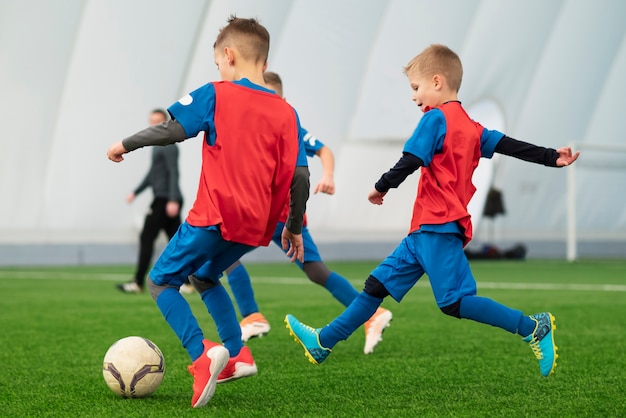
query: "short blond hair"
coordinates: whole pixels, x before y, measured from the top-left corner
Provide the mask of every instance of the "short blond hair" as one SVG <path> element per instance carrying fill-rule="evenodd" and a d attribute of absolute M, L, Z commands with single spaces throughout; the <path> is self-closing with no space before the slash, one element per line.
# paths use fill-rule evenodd
<path fill-rule="evenodd" d="M 445 45 L 437 44 L 433 44 L 428 47 L 418 55 L 416 56 L 404 67 L 403 72 L 406 76 L 410 73 L 417 72 L 421 75 L 428 77 L 437 74 L 442 75 L 447 81 L 450 88 L 458 92 L 462 83 L 463 70 L 461 61 L 458 55 Z"/>
<path fill-rule="evenodd" d="M 270 37 L 269 33 L 265 27 L 259 23 L 257 19 L 251 18 L 238 18 L 234 15 L 231 15 L 228 20 L 228 24 L 221 29 L 214 44 L 214 49 L 227 47 L 236 49 L 244 60 L 256 62 L 266 63 L 269 53 Z"/>

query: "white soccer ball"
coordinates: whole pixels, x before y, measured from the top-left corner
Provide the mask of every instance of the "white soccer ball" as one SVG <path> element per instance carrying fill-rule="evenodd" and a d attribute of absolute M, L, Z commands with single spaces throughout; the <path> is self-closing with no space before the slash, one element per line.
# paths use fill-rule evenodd
<path fill-rule="evenodd" d="M 154 392 L 162 382 L 165 369 L 165 363 L 163 355 L 159 348 L 151 341 L 145 338 L 137 336 L 129 336 L 116 341 L 106 352 L 103 362 L 103 374 L 105 382 L 112 391 L 123 398 L 139 398 L 147 396 Z"/>

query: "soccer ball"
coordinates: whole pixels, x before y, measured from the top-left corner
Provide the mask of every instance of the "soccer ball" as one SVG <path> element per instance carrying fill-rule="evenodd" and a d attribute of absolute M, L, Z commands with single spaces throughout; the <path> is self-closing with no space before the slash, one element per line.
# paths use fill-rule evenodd
<path fill-rule="evenodd" d="M 165 364 L 163 355 L 159 348 L 151 341 L 145 338 L 137 336 L 129 336 L 116 341 L 105 354 L 103 362 L 103 376 L 106 383 L 113 392 L 124 398 L 139 398 L 147 396 L 154 392 L 162 382 L 165 369 Z"/>

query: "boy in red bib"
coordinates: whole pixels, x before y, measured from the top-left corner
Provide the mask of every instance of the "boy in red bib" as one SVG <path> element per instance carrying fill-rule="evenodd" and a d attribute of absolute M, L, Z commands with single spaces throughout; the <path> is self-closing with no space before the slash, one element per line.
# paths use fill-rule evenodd
<path fill-rule="evenodd" d="M 424 113 L 414 133 L 405 144 L 402 157 L 393 168 L 381 176 L 368 196 L 370 203 L 381 205 L 387 192 L 399 186 L 411 173 L 422 168 L 409 233 L 398 246 L 371 274 L 365 282 L 364 289 L 345 311 L 327 326 L 315 329 L 300 322 L 292 315 L 287 315 L 285 321 L 290 332 L 305 349 L 305 353 L 311 362 L 318 364 L 324 360 L 339 341 L 346 339 L 371 316 L 387 295 L 399 302 L 424 274 L 428 275 L 437 304 L 442 312 L 456 318 L 463 318 L 498 327 L 521 336 L 529 344 L 539 363 L 541 374 L 547 377 L 555 370 L 558 349 L 554 343 L 554 316 L 548 312 L 527 316 L 521 312 L 484 297 L 477 296 L 476 283 L 462 248 L 472 239 L 472 225 L 467 206 L 475 190 L 471 177 L 481 157 L 490 158 L 497 152 L 527 161 L 554 167 L 571 165 L 579 157 L 570 148 L 550 149 L 515 140 L 499 132 L 486 129 L 467 115 L 457 97 L 463 73 L 460 58 L 444 45 L 432 45 L 408 63 L 404 70 L 413 91 L 413 100 Z"/>
<path fill-rule="evenodd" d="M 186 219 L 158 259 L 149 275 L 148 283 L 152 297 L 193 361 L 189 369 L 194 378 L 192 404 L 193 408 L 205 405 L 214 394 L 218 381 L 227 381 L 256 374 L 256 365 L 248 348 L 243 346 L 240 329 L 231 299 L 219 280 L 224 270 L 246 253 L 259 246 L 266 246 L 270 243 L 274 229 L 285 206 L 290 206 L 290 213 L 282 233 L 282 243 L 292 261 L 303 261 L 302 225 L 309 188 L 309 176 L 306 157 L 297 114 L 291 106 L 264 86 L 263 73 L 266 68 L 269 49 L 269 32 L 255 19 L 241 19 L 233 16 L 221 30 L 214 45 L 214 57 L 223 81 L 209 83 L 190 93 L 168 108 L 172 118 L 170 122 L 148 128 L 110 147 L 107 157 L 116 162 L 123 161 L 123 154 L 147 145 L 163 145 L 202 135 L 202 166 L 196 200 Z M 188 303 L 178 290 L 188 277 L 208 261 L 212 267 L 203 280 L 194 279 L 192 283 L 200 295 L 215 323 L 223 345 L 205 339 Z"/>

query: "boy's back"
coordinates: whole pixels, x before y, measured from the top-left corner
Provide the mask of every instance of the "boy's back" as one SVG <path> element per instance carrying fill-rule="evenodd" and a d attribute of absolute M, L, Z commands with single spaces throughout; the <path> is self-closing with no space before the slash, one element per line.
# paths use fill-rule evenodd
<path fill-rule="evenodd" d="M 281 211 L 289 203 L 288 194 L 294 172 L 299 151 L 298 126 L 295 111 L 283 100 L 274 94 L 244 85 L 230 82 L 215 82 L 215 111 L 212 129 L 215 133 L 214 144 L 203 141 L 203 163 L 202 178 L 196 201 L 189 214 L 188 221 L 193 225 L 212 225 L 221 224 L 221 231 L 224 239 L 251 245 L 268 245 Z"/>
<path fill-rule="evenodd" d="M 151 270 L 149 282 L 150 294 L 192 361 L 189 371 L 194 377 L 191 405 L 195 408 L 204 406 L 214 394 L 217 383 L 255 375 L 258 369 L 248 348 L 243 346 L 239 324 L 229 295 L 219 281 L 225 269 L 256 246 L 268 245 L 282 209 L 289 200 L 291 211 L 281 235 L 282 244 L 293 261 L 303 262 L 302 222 L 308 196 L 309 176 L 302 138 L 298 137 L 299 123 L 294 109 L 264 88 L 263 72 L 266 68 L 269 49 L 269 32 L 255 19 L 242 19 L 231 16 L 226 27 L 221 29 L 214 45 L 213 56 L 223 82 L 205 84 L 167 109 L 172 116 L 171 122 L 151 127 L 110 146 L 107 155 L 112 161 L 121 162 L 127 152 L 149 145 L 166 145 L 194 137 L 203 131 L 203 159 L 197 197 L 191 212 L 172 238 Z M 178 290 L 188 277 L 217 325 L 216 329 L 224 345 L 206 339 L 188 303 Z M 204 280 L 194 278 L 193 273 L 202 265 L 212 266 Z"/>

